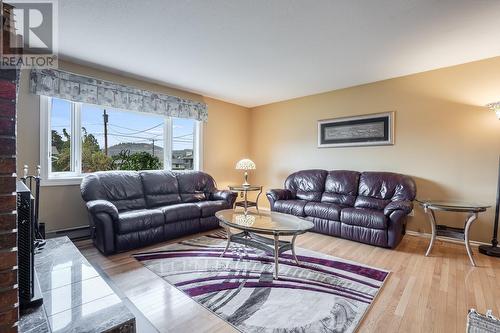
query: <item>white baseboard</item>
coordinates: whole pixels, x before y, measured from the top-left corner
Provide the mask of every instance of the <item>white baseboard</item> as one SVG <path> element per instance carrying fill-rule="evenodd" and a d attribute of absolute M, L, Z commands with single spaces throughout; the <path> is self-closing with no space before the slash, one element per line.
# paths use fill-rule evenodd
<path fill-rule="evenodd" d="M 426 238 L 431 238 L 431 234 L 427 233 L 424 233 L 410 230 L 406 230 L 406 234 L 419 237 Z M 461 244 L 463 245 L 464 242 L 460 240 L 452 238 L 439 236 L 436 239 L 452 243 Z M 474 246 L 485 245 L 490 245 L 490 244 L 482 242 L 476 241 L 472 241 L 471 239 L 470 244 Z"/>
<path fill-rule="evenodd" d="M 427 238 L 431 238 L 431 234 L 409 230 L 407 228 L 406 233 L 406 234 L 418 237 Z M 463 245 L 463 241 L 457 239 L 446 237 L 438 236 L 437 240 L 438 239 L 447 242 L 459 244 Z M 483 242 L 476 241 L 470 240 L 470 244 L 474 246 L 485 245 L 491 245 L 491 244 Z M 262 207 L 264 208 L 258 208 L 262 211 L 270 211 L 270 209 L 266 207 Z"/>

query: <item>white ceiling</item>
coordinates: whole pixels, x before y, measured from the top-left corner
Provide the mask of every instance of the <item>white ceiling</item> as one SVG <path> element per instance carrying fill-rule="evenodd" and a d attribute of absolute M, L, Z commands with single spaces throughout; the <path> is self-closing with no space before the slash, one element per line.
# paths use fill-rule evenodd
<path fill-rule="evenodd" d="M 62 58 L 183 89 L 249 107 L 458 64 L 500 55 L 500 0 L 162 0 L 125 1 L 121 0 L 59 0 L 59 53 Z"/>

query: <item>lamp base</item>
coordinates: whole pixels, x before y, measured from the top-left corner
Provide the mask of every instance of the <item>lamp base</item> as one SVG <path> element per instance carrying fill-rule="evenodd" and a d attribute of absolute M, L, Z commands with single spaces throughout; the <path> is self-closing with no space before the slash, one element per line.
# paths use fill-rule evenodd
<path fill-rule="evenodd" d="M 478 247 L 480 253 L 490 256 L 496 257 L 500 257 L 500 247 L 488 245 L 482 245 Z"/>
<path fill-rule="evenodd" d="M 248 187 L 251 185 L 248 182 L 248 173 L 245 169 L 244 178 L 244 183 L 241 185 L 244 187 Z"/>

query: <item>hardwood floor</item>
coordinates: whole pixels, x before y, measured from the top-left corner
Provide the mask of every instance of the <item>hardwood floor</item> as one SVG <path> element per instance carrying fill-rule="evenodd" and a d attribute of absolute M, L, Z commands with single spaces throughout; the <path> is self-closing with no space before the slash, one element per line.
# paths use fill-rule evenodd
<path fill-rule="evenodd" d="M 465 332 L 467 310 L 472 307 L 483 313 L 490 308 L 496 315 L 500 315 L 500 259 L 493 258 L 478 254 L 477 248 L 473 248 L 478 267 L 471 267 L 464 246 L 437 240 L 430 258 L 424 256 L 428 243 L 428 239 L 407 235 L 396 250 L 389 250 L 323 235 L 312 233 L 308 233 L 297 238 L 297 245 L 301 247 L 392 271 L 390 276 L 359 328 L 359 332 Z M 176 242 L 180 239 L 142 249 L 107 257 L 102 256 L 89 240 L 75 243 L 92 264 L 98 266 L 107 273 L 116 285 L 160 332 L 235 332 L 235 329 L 144 267 L 130 256 L 131 254 L 155 249 L 169 243 Z M 186 238 L 199 237 L 200 233 Z"/>

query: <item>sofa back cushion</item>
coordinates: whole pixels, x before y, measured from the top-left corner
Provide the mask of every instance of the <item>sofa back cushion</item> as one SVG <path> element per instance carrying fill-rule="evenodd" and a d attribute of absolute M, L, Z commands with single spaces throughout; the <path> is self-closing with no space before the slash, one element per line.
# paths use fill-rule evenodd
<path fill-rule="evenodd" d="M 322 202 L 332 203 L 349 206 L 354 206 L 358 192 L 360 173 L 355 171 L 337 170 L 327 172 L 324 192 L 321 199 Z"/>
<path fill-rule="evenodd" d="M 83 199 L 87 201 L 102 199 L 112 202 L 117 208 L 120 211 L 139 209 L 147 208 L 144 196 L 143 185 L 139 173 L 134 171 L 103 171 L 90 174 L 84 177 L 81 186 L 81 191 Z"/>
<path fill-rule="evenodd" d="M 289 176 L 285 181 L 285 188 L 291 191 L 293 196 L 298 199 L 310 201 L 321 201 L 322 196 L 325 189 L 325 180 L 327 175 L 327 171 L 323 170 L 303 170 L 294 173 Z"/>
<path fill-rule="evenodd" d="M 172 171 L 153 170 L 151 171 L 141 171 L 140 174 L 144 189 L 146 202 L 148 207 L 153 207 L 164 206 L 179 203 L 181 202 L 177 177 Z"/>
<path fill-rule="evenodd" d="M 179 191 L 180 197 L 182 202 L 193 202 L 207 200 L 210 198 L 210 193 L 216 192 L 216 187 L 214 179 L 209 175 L 203 172 L 197 171 L 189 171 L 185 172 L 175 172 L 178 181 Z"/>
<path fill-rule="evenodd" d="M 360 177 L 358 191 L 358 196 L 355 202 L 355 207 L 362 208 L 366 208 L 382 210 L 389 202 L 394 201 L 414 200 L 416 193 L 416 186 L 412 178 L 401 174 L 386 172 L 363 172 Z"/>

